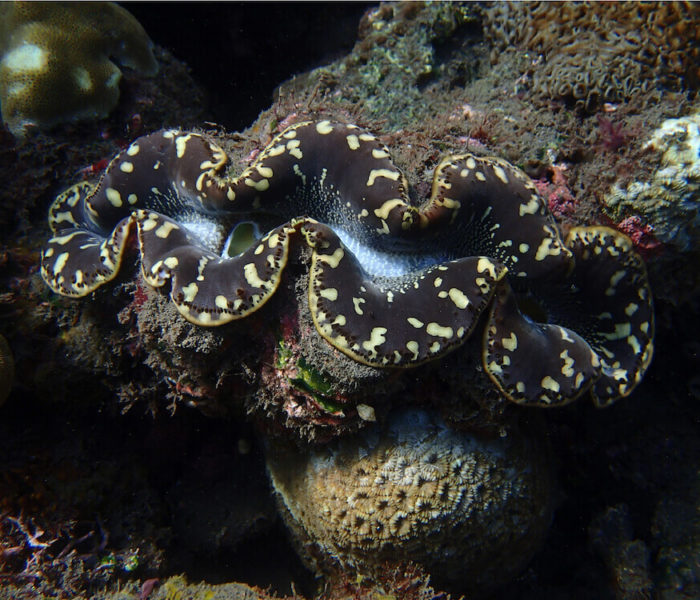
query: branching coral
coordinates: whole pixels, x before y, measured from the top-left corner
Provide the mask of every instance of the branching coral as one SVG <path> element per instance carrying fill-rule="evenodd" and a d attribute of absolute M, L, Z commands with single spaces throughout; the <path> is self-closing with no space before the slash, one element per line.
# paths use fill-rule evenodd
<path fill-rule="evenodd" d="M 698 27 L 699 6 L 686 2 L 557 2 L 511 3 L 495 2 L 486 11 L 485 29 L 488 36 L 500 48 L 519 46 L 544 56 L 545 63 L 534 72 L 534 88 L 536 92 L 551 98 L 568 98 L 591 108 L 602 102 L 617 102 L 649 89 L 659 81 L 675 89 L 697 87 L 700 77 L 698 66 L 700 34 Z"/>
<path fill-rule="evenodd" d="M 81 3 L 7 2 L 0 4 L 0 97 L 3 119 L 14 134 L 21 136 L 26 125 L 45 126 L 81 118 L 99 118 L 107 115 L 117 104 L 121 72 L 117 64 L 151 75 L 158 70 L 150 42 L 142 27 L 124 8 L 112 3 L 85 2 Z"/>
<path fill-rule="evenodd" d="M 409 367 L 443 356 L 468 340 L 498 288 L 498 300 L 492 304 L 484 344 L 484 367 L 502 391 L 515 402 L 550 405 L 569 402 L 591 388 L 608 367 L 617 383 L 596 390 L 598 404 L 607 404 L 631 391 L 641 378 L 652 354 L 653 312 L 644 267 L 622 235 L 582 228 L 566 245 L 534 184 L 524 173 L 503 160 L 466 154 L 446 157 L 435 170 L 431 197 L 417 205 L 410 199 L 405 178 L 376 137 L 353 126 L 320 121 L 295 124 L 279 134 L 238 178 L 223 175 L 227 157 L 220 148 L 200 135 L 169 130 L 140 138 L 112 161 L 97 185 L 81 183 L 59 196 L 48 212 L 54 234 L 42 256 L 42 276 L 55 292 L 68 296 L 83 297 L 117 276 L 133 232 L 138 240 L 143 279 L 155 289 L 170 284 L 170 296 L 180 313 L 196 325 L 213 326 L 244 318 L 264 306 L 277 291 L 293 252 L 309 251 L 308 304 L 315 328 L 326 341 L 350 358 L 374 367 Z M 231 256 L 232 225 L 253 222 L 270 230 Z M 544 324 L 518 308 L 516 293 L 540 296 L 546 314 Z M 559 296 L 584 307 L 590 295 L 601 315 L 585 321 L 574 311 L 556 311 Z M 596 265 L 598 279 L 590 274 L 591 257 L 605 258 L 604 266 Z M 622 339 L 627 346 L 605 344 Z"/>

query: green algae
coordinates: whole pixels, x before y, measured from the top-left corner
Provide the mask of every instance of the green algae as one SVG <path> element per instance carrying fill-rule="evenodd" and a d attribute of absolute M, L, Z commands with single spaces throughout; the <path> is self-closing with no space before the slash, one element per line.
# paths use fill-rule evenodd
<path fill-rule="evenodd" d="M 319 371 L 310 366 L 303 356 L 295 358 L 293 351 L 279 338 L 277 356 L 275 365 L 277 369 L 289 370 L 290 375 L 284 375 L 288 383 L 296 389 L 311 396 L 323 410 L 332 414 L 342 413 L 342 407 L 336 403 L 332 396 L 333 387 Z"/>

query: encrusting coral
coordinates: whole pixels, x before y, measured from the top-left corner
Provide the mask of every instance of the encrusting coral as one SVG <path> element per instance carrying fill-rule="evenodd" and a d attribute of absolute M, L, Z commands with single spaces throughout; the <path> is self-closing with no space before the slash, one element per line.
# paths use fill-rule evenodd
<path fill-rule="evenodd" d="M 499 48 L 519 46 L 544 56 L 544 64 L 536 68 L 534 74 L 534 91 L 549 98 L 568 98 L 591 109 L 603 102 L 618 102 L 650 89 L 659 81 L 674 89 L 696 88 L 700 80 L 698 61 L 700 57 L 700 30 L 697 25 L 700 12 L 696 3 L 686 2 L 493 2 L 485 11 L 485 32 Z"/>
<path fill-rule="evenodd" d="M 43 126 L 84 118 L 102 118 L 116 106 L 119 96 L 119 83 L 122 74 L 117 64 L 150 75 L 156 74 L 158 66 L 152 51 L 152 45 L 141 25 L 123 8 L 111 2 L 2 2 L 0 6 L 0 102 L 3 120 L 14 134 L 21 136 L 28 125 Z"/>
<path fill-rule="evenodd" d="M 551 477 L 546 451 L 526 435 L 514 428 L 504 437 L 485 439 L 473 434 L 449 430 L 438 416 L 426 411 L 405 409 L 391 414 L 383 430 L 375 426 L 354 437 L 338 439 L 332 444 L 306 452 L 273 446 L 268 453 L 268 471 L 286 519 L 309 562 L 322 571 L 339 564 L 366 574 L 375 574 L 390 564 L 410 560 L 422 564 L 436 577 L 465 585 L 474 593 L 483 594 L 515 575 L 536 551 L 551 521 Z"/>
<path fill-rule="evenodd" d="M 683 252 L 697 251 L 700 240 L 700 112 L 677 119 L 668 119 L 654 132 L 643 147 L 658 158 L 658 166 L 647 180 L 634 181 L 625 185 L 614 185 L 604 198 L 604 203 L 609 214 L 617 220 L 628 216 L 641 215 L 644 222 L 652 226 L 655 238 Z"/>
<path fill-rule="evenodd" d="M 565 245 L 553 219 L 530 178 L 504 160 L 466 154 L 446 157 L 435 170 L 431 196 L 418 206 L 409 198 L 406 179 L 375 136 L 354 126 L 321 121 L 293 124 L 272 140 L 251 166 L 235 179 L 223 175 L 227 157 L 217 145 L 198 134 L 168 130 L 141 137 L 113 160 L 97 184 L 80 183 L 60 195 L 49 210 L 49 221 L 54 234 L 42 255 L 41 275 L 55 292 L 74 298 L 87 295 L 118 275 L 132 232 L 138 240 L 143 278 L 154 289 L 170 284 L 170 296 L 180 313 L 196 325 L 213 326 L 244 318 L 264 306 L 276 292 L 292 253 L 309 249 L 308 305 L 316 330 L 328 343 L 354 360 L 375 367 L 411 367 L 440 357 L 462 345 L 478 325 L 479 317 L 491 303 L 484 344 L 484 368 L 512 401 L 540 406 L 567 403 L 594 387 L 595 401 L 602 406 L 630 393 L 645 371 L 652 354 L 653 308 L 644 266 L 622 234 L 599 228 L 578 228 Z M 238 225 L 249 224 L 268 232 L 256 234 L 250 246 L 231 251 Z M 518 303 L 521 296 L 533 295 L 545 314 L 541 323 Z M 561 296 L 593 316 L 587 319 L 575 311 L 557 311 Z M 588 295 L 595 295 L 596 314 L 586 307 Z"/>

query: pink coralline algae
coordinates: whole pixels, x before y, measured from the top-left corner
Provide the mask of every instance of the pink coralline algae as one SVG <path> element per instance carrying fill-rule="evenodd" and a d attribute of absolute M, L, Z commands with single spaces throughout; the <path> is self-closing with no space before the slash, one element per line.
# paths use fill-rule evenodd
<path fill-rule="evenodd" d="M 549 209 L 555 217 L 560 218 L 573 215 L 577 204 L 577 201 L 568 186 L 567 178 L 564 172 L 567 168 L 563 165 L 552 165 L 548 170 L 547 175 L 541 179 L 533 180 L 537 191 L 546 201 Z"/>
<path fill-rule="evenodd" d="M 661 252 L 663 247 L 662 243 L 655 237 L 652 226 L 643 222 L 639 216 L 635 215 L 626 218 L 615 225 L 617 229 L 627 235 L 632 241 L 637 251 L 642 257 L 646 259 Z"/>
<path fill-rule="evenodd" d="M 629 139 L 628 134 L 624 132 L 622 123 L 616 123 L 598 114 L 599 134 L 599 140 L 602 146 L 607 150 L 612 151 L 616 151 L 627 143 Z"/>

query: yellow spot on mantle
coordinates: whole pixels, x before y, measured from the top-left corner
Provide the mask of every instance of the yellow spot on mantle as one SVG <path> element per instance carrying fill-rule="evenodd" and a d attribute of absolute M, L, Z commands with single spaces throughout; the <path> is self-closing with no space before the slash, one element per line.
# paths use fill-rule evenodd
<path fill-rule="evenodd" d="M 372 150 L 372 157 L 379 160 L 380 159 L 387 158 L 390 156 L 387 151 L 383 149 L 378 149 L 376 148 Z"/>
<path fill-rule="evenodd" d="M 197 294 L 198 292 L 198 288 L 197 283 L 193 282 L 188 285 L 183 287 L 182 289 L 184 296 L 184 302 L 192 302 Z"/>
<path fill-rule="evenodd" d="M 362 348 L 367 351 L 373 353 L 376 347 L 382 344 L 386 341 L 385 334 L 387 333 L 387 329 L 384 327 L 374 327 L 370 333 L 370 339 L 366 341 L 362 342 Z"/>
<path fill-rule="evenodd" d="M 392 199 L 384 202 L 380 208 L 374 210 L 375 215 L 381 219 L 387 219 L 390 213 L 395 207 L 405 205 L 405 202 L 401 199 Z M 369 182 L 368 185 L 372 185 Z"/>
<path fill-rule="evenodd" d="M 324 289 L 320 290 L 319 295 L 320 296 L 330 301 L 336 301 L 338 297 L 338 289 L 329 287 Z"/>
<path fill-rule="evenodd" d="M 62 270 L 65 266 L 69 257 L 69 252 L 64 252 L 59 254 L 56 259 L 54 263 L 53 270 L 54 275 L 58 275 Z"/>
<path fill-rule="evenodd" d="M 359 298 L 353 297 L 352 299 L 354 307 L 355 312 L 359 315 L 363 315 L 364 314 L 361 306 L 361 304 L 367 301 L 363 298 Z"/>
<path fill-rule="evenodd" d="M 516 350 L 518 346 L 518 341 L 515 332 L 511 332 L 510 336 L 506 338 L 502 338 L 501 341 L 503 347 L 512 352 Z"/>
<path fill-rule="evenodd" d="M 326 120 L 316 123 L 316 130 L 319 134 L 324 135 L 330 134 L 334 130 L 329 120 Z"/>
<path fill-rule="evenodd" d="M 519 216 L 522 217 L 527 214 L 533 215 L 537 213 L 540 207 L 539 197 L 533 194 L 530 199 L 526 204 L 520 204 L 519 211 Z"/>
<path fill-rule="evenodd" d="M 434 322 L 432 322 L 427 325 L 426 330 L 428 334 L 434 336 L 438 337 L 449 338 L 453 337 L 454 333 L 452 328 L 448 326 L 442 326 Z"/>
<path fill-rule="evenodd" d="M 504 184 L 508 184 L 509 182 L 505 172 L 500 166 L 496 165 L 492 165 L 492 169 L 495 174 Z"/>
<path fill-rule="evenodd" d="M 156 229 L 155 234 L 158 237 L 162 239 L 166 239 L 169 235 L 171 231 L 179 229 L 179 226 L 169 221 L 165 221 L 161 226 Z"/>
<path fill-rule="evenodd" d="M 374 169 L 370 171 L 370 172 L 366 186 L 371 187 L 375 182 L 376 178 L 383 177 L 395 181 L 399 180 L 400 172 L 387 169 Z"/>
<path fill-rule="evenodd" d="M 541 388 L 557 393 L 560 391 L 560 384 L 555 380 L 549 376 L 545 376 L 541 381 Z"/>
<path fill-rule="evenodd" d="M 488 272 L 489 275 L 494 279 L 498 279 L 496 271 L 495 266 L 492 261 L 486 258 L 480 257 L 477 263 L 477 271 L 480 273 Z"/>
<path fill-rule="evenodd" d="M 332 253 L 334 254 L 326 255 L 319 254 L 318 257 L 319 260 L 327 264 L 332 268 L 337 268 L 337 267 L 344 256 L 344 250 L 339 247 Z"/>
<path fill-rule="evenodd" d="M 114 189 L 115 188 L 108 187 L 105 191 L 106 198 L 113 206 L 118 208 L 122 206 L 122 201 L 121 196 L 118 190 Z"/>
<path fill-rule="evenodd" d="M 244 275 L 247 282 L 251 287 L 258 288 L 263 288 L 266 286 L 267 282 L 259 277 L 255 263 L 249 263 L 244 266 Z"/>

